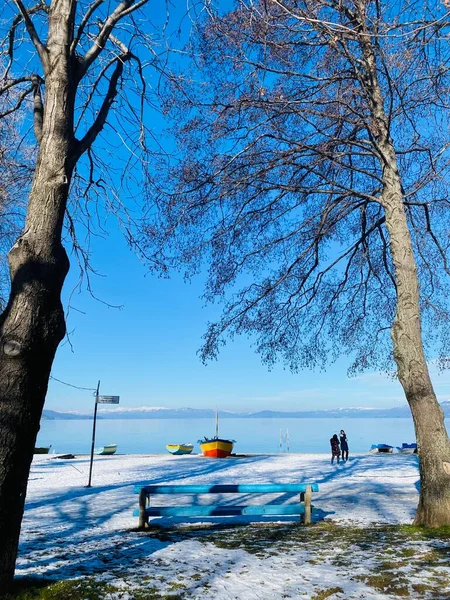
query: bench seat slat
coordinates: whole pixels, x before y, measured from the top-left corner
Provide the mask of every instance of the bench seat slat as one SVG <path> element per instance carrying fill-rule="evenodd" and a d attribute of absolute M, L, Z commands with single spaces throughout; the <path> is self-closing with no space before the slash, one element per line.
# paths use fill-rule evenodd
<path fill-rule="evenodd" d="M 150 517 L 161 516 L 180 516 L 184 517 L 203 516 L 224 516 L 247 515 L 297 515 L 304 514 L 304 505 L 300 504 L 293 504 L 289 505 L 250 505 L 244 506 L 230 505 L 226 506 L 222 505 L 209 505 L 179 506 L 149 507 L 145 509 L 145 514 Z M 138 509 L 133 515 L 139 516 Z"/>
<path fill-rule="evenodd" d="M 135 486 L 133 491 L 138 494 L 143 488 L 147 494 L 198 494 L 221 493 L 302 493 L 306 492 L 306 487 L 310 484 L 312 492 L 316 492 L 320 489 L 317 483 L 309 483 L 297 484 L 238 484 L 234 485 L 230 484 L 202 485 L 167 485 L 163 484 L 159 485 Z"/>

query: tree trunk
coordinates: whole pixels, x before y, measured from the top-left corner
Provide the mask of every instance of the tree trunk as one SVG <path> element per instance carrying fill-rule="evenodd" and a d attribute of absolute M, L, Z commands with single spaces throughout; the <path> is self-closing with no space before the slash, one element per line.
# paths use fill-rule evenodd
<path fill-rule="evenodd" d="M 75 90 L 68 50 L 72 25 L 70 16 L 74 5 L 72 0 L 52 3 L 45 66 L 45 79 L 46 93 L 39 152 L 28 208 L 25 231 L 8 254 L 11 279 L 11 291 L 8 304 L 0 319 L 0 589 L 4 590 L 12 584 L 29 472 L 52 365 L 56 350 L 65 333 L 64 313 L 60 298 L 62 287 L 69 268 L 68 257 L 61 243 L 61 235 L 70 182 L 74 164 L 73 111 Z"/>
<path fill-rule="evenodd" d="M 360 82 L 368 97 L 372 120 L 371 127 L 383 172 L 383 188 L 380 200 L 385 212 L 386 224 L 390 238 L 390 247 L 395 276 L 397 301 L 396 314 L 391 334 L 393 342 L 394 358 L 397 366 L 399 380 L 403 388 L 413 416 L 420 463 L 420 499 L 414 523 L 420 526 L 437 527 L 450 524 L 450 443 L 444 423 L 443 414 L 435 395 L 424 353 L 421 326 L 420 295 L 416 264 L 403 201 L 401 182 L 394 145 L 390 135 L 389 124 L 378 79 L 376 58 L 366 25 L 366 4 L 362 0 L 357 6 L 357 22 L 366 35 L 362 36 L 360 41 L 364 62 L 364 72 L 360 72 Z"/>
<path fill-rule="evenodd" d="M 68 260 L 63 247 L 43 248 L 37 233 L 29 231 L 18 241 L 9 254 L 9 258 L 12 281 L 12 291 L 8 306 L 1 318 L 0 391 L 0 590 L 13 576 L 28 476 L 53 359 L 58 345 L 65 333 L 64 315 L 60 299 L 61 287 L 68 269 Z M 53 198 L 50 184 L 47 189 L 43 186 L 42 201 Z"/>
<path fill-rule="evenodd" d="M 435 395 L 423 350 L 420 313 L 419 288 L 415 261 L 399 183 L 386 176 L 393 183 L 386 188 L 384 196 L 386 223 L 390 236 L 390 244 L 397 286 L 397 310 L 392 332 L 394 351 L 394 358 L 398 368 L 398 376 L 411 409 L 415 427 L 420 463 L 420 478 L 421 482 L 419 504 L 414 523 L 421 526 L 436 527 L 450 524 L 450 443 L 444 423 L 444 417 Z"/>

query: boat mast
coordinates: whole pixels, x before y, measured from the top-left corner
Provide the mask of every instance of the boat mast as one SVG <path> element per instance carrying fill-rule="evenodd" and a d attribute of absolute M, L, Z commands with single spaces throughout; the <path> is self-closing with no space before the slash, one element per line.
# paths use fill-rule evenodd
<path fill-rule="evenodd" d="M 216 436 L 214 437 L 218 438 L 218 410 L 216 410 Z"/>

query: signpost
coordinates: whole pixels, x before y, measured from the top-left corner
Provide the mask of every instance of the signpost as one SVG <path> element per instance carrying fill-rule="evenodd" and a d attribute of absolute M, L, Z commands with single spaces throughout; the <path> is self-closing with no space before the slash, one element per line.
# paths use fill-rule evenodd
<path fill-rule="evenodd" d="M 97 403 L 114 404 L 119 404 L 119 396 L 107 396 L 101 395 L 103 396 L 97 396 Z"/>
<path fill-rule="evenodd" d="M 95 395 L 95 403 L 93 425 L 91 452 L 90 460 L 89 479 L 88 483 L 86 487 L 89 488 L 91 487 L 92 472 L 94 451 L 95 441 L 96 423 L 97 413 L 98 404 L 119 404 L 120 396 L 100 396 L 99 394 L 100 384 L 99 380 L 98 383 Z"/>

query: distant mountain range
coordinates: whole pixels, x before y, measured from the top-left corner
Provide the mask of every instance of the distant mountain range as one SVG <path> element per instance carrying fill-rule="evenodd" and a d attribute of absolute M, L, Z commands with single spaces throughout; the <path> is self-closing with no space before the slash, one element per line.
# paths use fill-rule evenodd
<path fill-rule="evenodd" d="M 315 410 L 288 412 L 267 410 L 250 413 L 241 413 L 225 411 L 219 411 L 220 418 L 246 418 L 250 419 L 259 418 L 269 419 L 282 418 L 403 418 L 412 416 L 408 405 L 388 409 L 366 408 L 342 408 L 322 410 Z M 99 408 L 98 419 L 194 419 L 205 418 L 214 419 L 216 410 L 210 409 L 199 409 L 185 408 L 175 409 L 160 407 L 151 407 L 129 408 L 116 407 L 114 408 Z M 42 419 L 49 420 L 92 419 L 94 415 L 77 412 L 60 412 L 44 409 Z M 446 401 L 440 404 L 446 416 L 450 416 L 450 401 Z"/>

